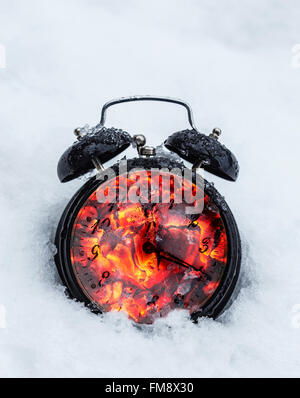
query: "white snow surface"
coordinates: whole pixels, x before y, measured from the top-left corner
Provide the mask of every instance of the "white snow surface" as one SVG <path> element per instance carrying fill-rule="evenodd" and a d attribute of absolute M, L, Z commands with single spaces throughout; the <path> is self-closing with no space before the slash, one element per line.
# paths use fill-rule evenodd
<path fill-rule="evenodd" d="M 0 42 L 6 49 L 6 69 L 0 69 L 0 173 L 1 183 L 0 200 L 1 216 L 0 303 L 6 311 L 6 328 L 0 328 L 0 376 L 13 377 L 262 377 L 300 376 L 300 326 L 293 311 L 300 302 L 299 217 L 300 70 L 292 66 L 292 47 L 300 41 L 300 4 L 298 0 L 126 0 L 0 0 Z M 113 313 L 101 317 L 93 315 L 82 305 L 66 298 L 53 261 L 53 240 L 58 220 L 69 199 L 83 183 L 84 178 L 60 185 L 56 173 L 57 162 L 62 152 L 74 141 L 73 128 L 87 124 L 94 125 L 99 121 L 101 105 L 112 98 L 134 94 L 165 95 L 185 99 L 193 106 L 197 127 L 207 134 L 216 125 L 224 130 L 220 140 L 235 153 L 240 163 L 240 175 L 236 184 L 205 174 L 224 195 L 236 218 L 242 237 L 243 255 L 240 292 L 235 302 L 217 321 L 202 318 L 198 325 L 191 324 L 185 312 L 178 311 L 156 322 L 152 328 L 137 329 L 124 315 Z M 169 104 L 137 103 L 117 106 L 108 111 L 107 125 L 147 135 L 149 144 L 158 145 L 171 133 L 187 126 L 185 110 Z"/>

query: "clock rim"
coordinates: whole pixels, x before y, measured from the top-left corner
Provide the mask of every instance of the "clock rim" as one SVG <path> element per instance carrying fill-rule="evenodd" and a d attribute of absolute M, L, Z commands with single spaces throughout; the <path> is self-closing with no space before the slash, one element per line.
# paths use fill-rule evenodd
<path fill-rule="evenodd" d="M 78 282 L 71 261 L 71 245 L 70 247 L 73 226 L 79 211 L 95 189 L 108 180 L 98 180 L 97 176 L 93 176 L 76 192 L 67 205 L 63 212 L 56 231 L 55 244 L 57 252 L 54 258 L 60 278 L 65 286 L 67 295 L 71 298 L 83 303 L 95 313 L 100 314 L 102 313 L 97 304 L 93 302 L 86 296 Z M 241 244 L 239 232 L 233 215 L 228 205 L 215 188 L 204 179 L 205 191 L 217 207 L 225 227 L 227 239 L 227 263 L 218 288 L 200 310 L 191 314 L 191 319 L 195 322 L 201 317 L 206 316 L 215 319 L 220 315 L 227 306 L 236 286 L 240 270 L 241 258 Z M 167 163 L 158 158 L 149 159 L 138 158 L 127 160 L 127 171 L 142 165 L 145 170 L 155 167 L 171 169 L 175 167 L 183 168 L 185 164 L 165 159 Z M 118 176 L 118 162 L 112 166 Z M 219 203 L 221 197 L 222 207 Z"/>

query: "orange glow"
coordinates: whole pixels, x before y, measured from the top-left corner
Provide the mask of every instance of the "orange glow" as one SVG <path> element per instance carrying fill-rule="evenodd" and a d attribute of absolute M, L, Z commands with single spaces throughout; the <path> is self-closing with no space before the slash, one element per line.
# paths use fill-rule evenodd
<path fill-rule="evenodd" d="M 213 294 L 217 288 L 226 267 L 227 257 L 227 240 L 225 228 L 218 210 L 209 197 L 205 195 L 203 212 L 193 217 L 186 213 L 186 206 L 190 207 L 191 203 L 150 203 L 140 186 L 155 186 L 149 197 L 165 198 L 166 194 L 158 180 L 154 181 L 149 172 L 136 172 L 130 174 L 130 180 L 127 175 L 122 175 L 102 184 L 92 193 L 79 212 L 74 223 L 71 241 L 71 262 L 78 282 L 87 297 L 103 311 L 125 311 L 130 318 L 139 323 L 152 323 L 156 318 L 164 316 L 174 309 L 187 309 L 192 313 L 199 310 Z M 115 183 L 119 197 L 126 197 L 130 191 L 140 193 L 140 203 L 98 203 L 97 196 L 100 190 L 106 194 Z M 175 176 L 172 180 L 171 198 L 182 194 L 185 188 L 199 189 L 186 179 L 183 185 L 174 183 Z M 124 191 L 125 186 L 128 192 Z"/>

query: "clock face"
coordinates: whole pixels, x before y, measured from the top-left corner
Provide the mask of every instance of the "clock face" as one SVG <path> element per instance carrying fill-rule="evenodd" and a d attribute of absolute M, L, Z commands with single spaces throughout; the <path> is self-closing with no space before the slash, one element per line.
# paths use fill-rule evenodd
<path fill-rule="evenodd" d="M 176 198 L 184 196 L 184 191 L 194 192 L 201 189 L 189 181 L 168 173 L 160 173 L 160 177 L 151 175 L 149 171 L 137 171 L 129 174 L 122 174 L 103 183 L 91 194 L 79 211 L 73 225 L 70 246 L 70 253 L 72 268 L 80 287 L 89 300 L 97 305 L 102 312 L 121 311 L 127 313 L 128 317 L 138 323 L 153 323 L 156 318 L 165 316 L 171 311 L 177 309 L 186 309 L 192 314 L 202 309 L 218 288 L 227 265 L 227 239 L 225 227 L 218 208 L 207 194 L 204 194 L 204 207 L 200 214 L 192 214 L 186 209 L 192 205 L 183 201 L 179 204 Z M 165 189 L 160 182 L 163 176 L 171 180 L 171 189 Z M 110 196 L 111 192 L 117 192 L 117 201 L 113 203 Z M 133 201 L 133 196 L 138 199 Z"/>

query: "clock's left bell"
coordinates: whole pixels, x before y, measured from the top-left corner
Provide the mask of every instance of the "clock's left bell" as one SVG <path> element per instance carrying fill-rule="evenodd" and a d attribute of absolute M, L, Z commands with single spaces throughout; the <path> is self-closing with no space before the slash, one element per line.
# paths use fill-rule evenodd
<path fill-rule="evenodd" d="M 112 128 L 107 128 L 100 125 L 93 128 L 76 129 L 75 134 L 77 135 L 78 141 L 76 142 L 65 151 L 59 160 L 57 168 L 58 177 L 61 182 L 66 182 L 74 179 L 88 172 L 99 165 L 110 160 L 128 148 L 132 142 L 132 137 L 126 132 L 120 129 Z"/>

